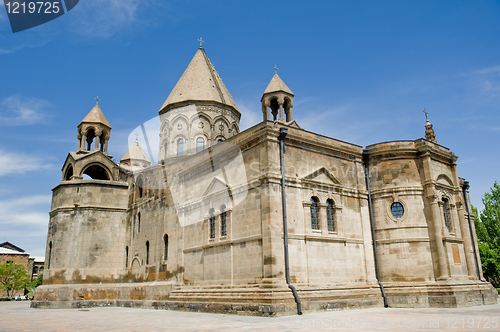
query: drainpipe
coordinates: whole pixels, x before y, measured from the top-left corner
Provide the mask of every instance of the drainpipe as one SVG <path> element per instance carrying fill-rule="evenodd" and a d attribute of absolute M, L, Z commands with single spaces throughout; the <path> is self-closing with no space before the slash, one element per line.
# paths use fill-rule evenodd
<path fill-rule="evenodd" d="M 473 229 L 472 227 L 470 213 L 468 203 L 467 194 L 467 190 L 470 186 L 468 181 L 464 181 L 462 188 L 463 192 L 464 201 L 466 209 L 467 214 L 470 233 L 474 254 L 475 261 L 478 277 L 479 280 L 483 281 L 481 278 L 480 270 L 479 266 L 478 257 L 476 249 L 475 239 Z"/>
<path fill-rule="evenodd" d="M 370 217 L 371 229 L 373 245 L 373 250 L 375 263 L 375 267 L 376 277 L 382 293 L 384 301 L 384 307 L 388 307 L 388 303 L 387 298 L 384 287 L 380 280 L 379 268 L 377 251 L 377 247 L 375 235 L 375 230 L 373 214 L 372 201 L 370 185 L 369 171 L 368 160 L 368 150 L 363 150 L 363 160 L 365 171 L 365 175 L 368 194 L 368 200 Z"/>
<path fill-rule="evenodd" d="M 280 142 L 280 157 L 281 165 L 282 187 L 282 199 L 283 219 L 284 239 L 285 259 L 286 277 L 286 281 L 288 286 L 292 291 L 294 297 L 297 304 L 297 311 L 298 315 L 302 315 L 301 307 L 301 303 L 299 297 L 295 288 L 290 281 L 289 264 L 288 241 L 287 222 L 286 203 L 285 184 L 285 176 L 284 153 L 284 140 L 287 135 L 288 128 L 281 127 L 280 130 L 279 140 Z"/>

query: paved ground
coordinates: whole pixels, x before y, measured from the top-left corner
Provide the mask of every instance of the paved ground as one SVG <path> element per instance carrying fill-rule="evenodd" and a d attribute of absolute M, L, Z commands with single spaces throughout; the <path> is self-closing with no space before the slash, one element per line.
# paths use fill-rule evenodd
<path fill-rule="evenodd" d="M 0 302 L 0 331 L 162 331 L 166 330 L 175 331 L 271 331 L 328 330 L 347 331 L 351 330 L 382 331 L 500 331 L 500 304 L 456 309 L 407 309 L 383 308 L 335 311 L 274 318 L 252 317 L 229 315 L 123 308 L 61 309 L 31 309 L 27 300 L 26 302 Z"/>

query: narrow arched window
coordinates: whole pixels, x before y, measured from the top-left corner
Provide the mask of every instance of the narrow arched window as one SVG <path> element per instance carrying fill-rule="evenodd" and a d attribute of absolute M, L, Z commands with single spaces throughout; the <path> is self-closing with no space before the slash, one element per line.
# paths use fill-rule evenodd
<path fill-rule="evenodd" d="M 215 221 L 214 210 L 212 207 L 209 212 L 210 234 L 210 239 L 214 239 L 215 237 Z"/>
<path fill-rule="evenodd" d="M 164 144 L 164 158 L 166 159 L 168 155 L 168 144 L 166 141 Z"/>
<path fill-rule="evenodd" d="M 164 239 L 164 260 L 167 260 L 168 258 L 168 236 L 169 235 L 165 234 Z"/>
<path fill-rule="evenodd" d="M 177 141 L 177 154 L 178 156 L 182 156 L 183 155 L 184 147 L 184 140 L 183 138 L 179 138 Z"/>
<path fill-rule="evenodd" d="M 312 229 L 317 230 L 319 229 L 319 200 L 315 197 L 311 197 L 311 205 L 310 209 L 311 217 L 311 225 Z"/>
<path fill-rule="evenodd" d="M 334 232 L 336 227 L 335 222 L 335 212 L 333 200 L 329 199 L 327 201 L 327 215 L 328 231 L 330 232 Z"/>
<path fill-rule="evenodd" d="M 137 184 L 139 198 L 142 198 L 143 196 L 143 178 L 141 177 L 139 177 L 136 182 L 136 186 Z"/>
<path fill-rule="evenodd" d="M 221 237 L 227 235 L 227 214 L 225 205 L 222 205 L 220 209 L 221 215 L 220 214 L 221 226 Z"/>
<path fill-rule="evenodd" d="M 205 138 L 200 137 L 198 138 L 197 139 L 196 144 L 197 148 L 196 146 L 196 151 L 197 153 L 203 151 L 204 147 L 205 140 L 203 139 Z"/>
<path fill-rule="evenodd" d="M 146 265 L 149 265 L 149 241 L 147 241 L 146 244 Z"/>
<path fill-rule="evenodd" d="M 52 246 L 52 242 L 49 242 L 49 247 L 48 260 L 47 269 L 50 269 L 51 261 Z"/>
<path fill-rule="evenodd" d="M 448 198 L 444 197 L 442 198 L 443 206 L 443 212 L 445 225 L 448 229 L 450 233 L 452 230 L 451 217 L 450 210 L 450 206 Z"/>
<path fill-rule="evenodd" d="M 138 228 L 137 232 L 140 232 L 141 222 L 141 215 L 140 211 L 137 215 L 138 224 Z"/>
<path fill-rule="evenodd" d="M 125 268 L 128 268 L 128 263 L 129 249 L 127 245 L 125 249 L 126 255 L 125 264 Z"/>

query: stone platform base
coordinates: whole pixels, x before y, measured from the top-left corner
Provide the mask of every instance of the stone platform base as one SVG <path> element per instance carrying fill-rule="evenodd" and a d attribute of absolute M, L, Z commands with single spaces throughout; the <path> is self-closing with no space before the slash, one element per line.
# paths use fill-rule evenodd
<path fill-rule="evenodd" d="M 243 287 L 214 286 L 208 287 L 177 286 L 164 282 L 148 282 L 145 283 L 95 284 L 46 285 L 38 287 L 31 305 L 34 308 L 80 308 L 113 306 L 118 307 L 127 307 L 235 314 L 259 316 L 280 316 L 297 314 L 297 307 L 291 290 L 285 287 L 269 287 L 269 285 L 258 285 Z M 489 283 L 471 282 L 467 283 L 449 285 L 445 283 L 421 284 L 417 285 L 392 284 L 384 285 L 390 307 L 461 307 L 496 303 L 498 293 Z M 383 298 L 378 285 L 353 285 L 349 286 L 315 287 L 296 286 L 303 312 L 309 312 L 358 308 L 383 307 Z"/>
<path fill-rule="evenodd" d="M 402 283 L 384 283 L 385 291 L 387 295 L 389 307 L 406 308 L 426 308 L 430 307 L 441 308 L 447 308 L 464 307 L 481 305 L 496 304 L 498 295 L 496 290 L 489 282 L 471 281 L 459 283 L 456 282 L 450 283 L 444 282 L 415 284 L 414 282 L 410 285 Z"/>

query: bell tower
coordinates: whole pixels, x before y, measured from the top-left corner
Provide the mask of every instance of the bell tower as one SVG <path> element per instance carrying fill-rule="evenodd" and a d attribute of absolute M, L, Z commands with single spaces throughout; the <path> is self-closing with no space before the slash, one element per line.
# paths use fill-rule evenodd
<path fill-rule="evenodd" d="M 103 113 L 98 104 L 100 100 L 98 96 L 96 99 L 96 104 L 78 126 L 78 133 L 77 137 L 79 142 L 77 153 L 87 153 L 95 150 L 99 150 L 107 155 L 108 142 L 110 138 L 110 132 L 112 128 Z"/>
<path fill-rule="evenodd" d="M 293 115 L 292 111 L 294 94 L 292 92 L 278 75 L 276 66 L 274 66 L 275 72 L 261 99 L 262 104 L 263 120 L 266 121 L 276 121 L 289 123 L 293 121 Z M 272 119 L 269 114 L 269 113 L 271 113 Z"/>

